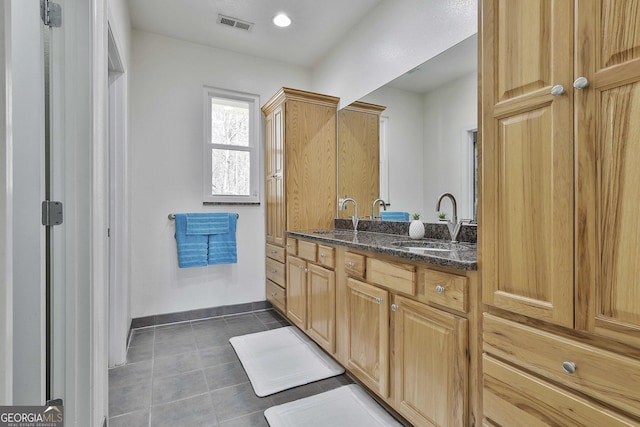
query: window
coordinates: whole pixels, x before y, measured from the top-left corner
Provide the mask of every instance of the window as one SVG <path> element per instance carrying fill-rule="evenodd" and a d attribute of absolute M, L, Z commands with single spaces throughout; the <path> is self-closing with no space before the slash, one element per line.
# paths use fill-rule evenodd
<path fill-rule="evenodd" d="M 204 151 L 204 173 L 203 202 L 208 203 L 259 203 L 259 178 L 260 174 L 259 143 L 259 96 L 220 89 L 204 87 L 205 130 Z"/>

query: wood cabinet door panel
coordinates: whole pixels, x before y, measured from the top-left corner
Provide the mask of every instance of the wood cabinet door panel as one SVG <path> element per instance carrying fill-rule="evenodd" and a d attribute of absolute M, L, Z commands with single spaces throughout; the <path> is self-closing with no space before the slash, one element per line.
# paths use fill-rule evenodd
<path fill-rule="evenodd" d="M 573 227 L 573 169 L 572 90 L 560 96 L 551 96 L 551 85 L 562 84 L 568 89 L 572 81 L 572 11 L 570 2 L 552 2 L 541 0 L 532 2 L 485 1 L 483 5 L 486 21 L 483 26 L 483 60 L 482 181 L 481 226 L 484 234 L 480 249 L 483 254 L 483 301 L 488 304 L 569 327 L 573 327 Z"/>
<path fill-rule="evenodd" d="M 578 147 L 577 194 L 577 254 L 576 279 L 578 296 L 577 327 L 601 335 L 635 346 L 640 348 L 640 293 L 636 284 L 640 271 L 637 255 L 640 250 L 640 223 L 637 216 L 640 203 L 640 47 L 640 9 L 635 2 L 603 1 L 578 2 L 578 35 L 582 48 L 577 53 L 577 75 L 587 77 L 590 86 L 576 94 L 576 136 Z"/>
<path fill-rule="evenodd" d="M 306 262 L 293 256 L 289 256 L 286 263 L 287 267 L 286 274 L 287 278 L 286 293 L 287 297 L 286 302 L 287 312 L 287 316 L 291 322 L 302 330 L 306 330 L 307 314 L 307 281 Z"/>
<path fill-rule="evenodd" d="M 389 309 L 388 292 L 363 282 L 349 278 L 347 282 L 348 290 L 348 355 L 347 364 L 354 374 L 369 387 L 379 393 L 384 397 L 388 397 L 389 387 Z"/>
<path fill-rule="evenodd" d="M 468 407 L 468 365 L 467 361 L 468 323 L 466 319 L 435 309 L 400 296 L 394 296 L 395 307 L 393 333 L 394 368 L 395 400 L 398 411 L 416 426 L 461 426 L 466 424 Z"/>
<path fill-rule="evenodd" d="M 308 283 L 307 290 L 307 333 L 321 346 L 332 355 L 335 351 L 335 302 L 336 298 L 335 279 L 335 272 L 309 263 Z"/>

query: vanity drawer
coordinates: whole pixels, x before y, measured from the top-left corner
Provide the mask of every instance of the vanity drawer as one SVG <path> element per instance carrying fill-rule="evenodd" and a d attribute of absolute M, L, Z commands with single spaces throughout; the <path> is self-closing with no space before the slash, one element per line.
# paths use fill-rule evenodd
<path fill-rule="evenodd" d="M 286 252 L 291 255 L 297 256 L 298 248 L 298 240 L 295 238 L 287 237 L 286 242 Z"/>
<path fill-rule="evenodd" d="M 505 363 L 484 355 L 483 360 L 483 397 L 484 417 L 491 421 L 483 425 L 510 427 L 552 426 L 603 426 L 612 427 L 637 425 L 635 422 L 597 404 L 530 375 Z"/>
<path fill-rule="evenodd" d="M 285 261 L 285 249 L 282 247 L 267 243 L 266 246 L 266 256 L 270 258 L 278 261 L 282 263 L 286 262 Z"/>
<path fill-rule="evenodd" d="M 385 287 L 389 289 L 399 291 L 409 295 L 415 295 L 416 281 L 416 267 L 411 265 L 393 263 L 372 258 L 367 258 L 366 265 L 366 277 L 368 281 Z"/>
<path fill-rule="evenodd" d="M 302 240 L 298 240 L 298 254 L 297 256 L 304 259 L 315 263 L 317 254 L 317 246 L 315 243 Z"/>
<path fill-rule="evenodd" d="M 335 250 L 333 247 L 322 245 L 318 245 L 318 263 L 326 267 L 333 269 L 335 266 Z"/>
<path fill-rule="evenodd" d="M 285 290 L 276 284 L 269 280 L 267 280 L 266 285 L 266 299 L 276 308 L 283 313 L 286 313 L 286 307 Z"/>
<path fill-rule="evenodd" d="M 468 297 L 467 277 L 428 269 L 420 269 L 418 294 L 426 297 L 428 302 L 443 306 L 465 313 L 468 311 L 467 301 Z"/>
<path fill-rule="evenodd" d="M 285 281 L 285 264 L 277 261 L 267 257 L 266 262 L 266 277 L 270 280 L 283 287 L 285 287 L 286 282 Z"/>
<path fill-rule="evenodd" d="M 345 252 L 345 263 L 344 267 L 347 274 L 364 278 L 365 275 L 366 257 L 362 255 L 349 252 Z"/>
<path fill-rule="evenodd" d="M 484 352 L 496 355 L 501 358 L 616 407 L 640 417 L 640 362 L 633 359 L 544 331 L 487 314 L 485 314 L 483 324 Z M 571 370 L 572 366 L 576 367 L 574 374 L 568 373 L 565 369 Z"/>

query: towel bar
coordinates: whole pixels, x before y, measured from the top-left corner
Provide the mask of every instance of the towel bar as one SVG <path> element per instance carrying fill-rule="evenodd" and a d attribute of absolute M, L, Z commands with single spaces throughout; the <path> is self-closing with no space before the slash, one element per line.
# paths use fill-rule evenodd
<path fill-rule="evenodd" d="M 168 215 L 168 219 L 171 220 L 175 220 L 175 214 L 171 213 Z M 236 214 L 236 218 L 239 218 L 239 214 Z"/>

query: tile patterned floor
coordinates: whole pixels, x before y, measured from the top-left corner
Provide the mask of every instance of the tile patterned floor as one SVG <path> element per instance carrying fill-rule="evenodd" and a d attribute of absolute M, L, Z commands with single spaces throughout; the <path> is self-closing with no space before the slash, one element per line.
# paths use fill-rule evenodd
<path fill-rule="evenodd" d="M 255 395 L 244 370 L 228 340 L 231 337 L 285 326 L 289 323 L 273 310 L 268 310 L 239 315 L 137 329 L 132 333 L 126 364 L 109 370 L 109 427 L 253 427 L 268 426 L 262 414 L 266 408 L 323 392 L 353 381 L 345 375 L 331 378 L 261 398 Z"/>

